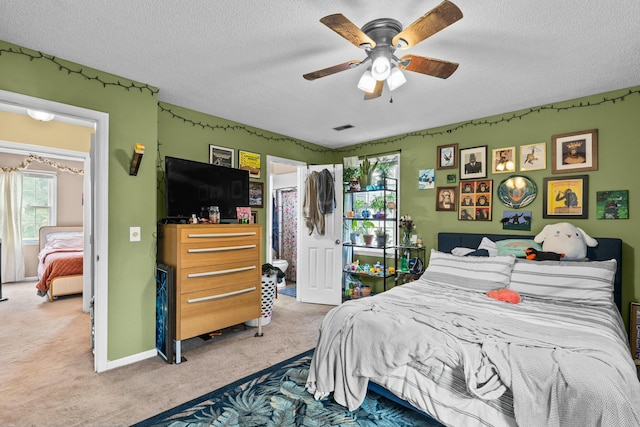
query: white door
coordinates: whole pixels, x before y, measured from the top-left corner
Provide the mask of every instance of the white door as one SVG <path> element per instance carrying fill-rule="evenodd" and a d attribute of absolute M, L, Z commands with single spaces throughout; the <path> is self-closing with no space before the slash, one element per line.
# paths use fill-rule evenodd
<path fill-rule="evenodd" d="M 298 212 L 297 267 L 297 299 L 302 302 L 333 305 L 340 305 L 342 298 L 342 208 L 343 203 L 342 190 L 342 164 L 335 165 L 317 165 L 298 168 L 299 207 Z M 333 213 L 325 215 L 325 235 L 320 235 L 315 228 L 310 235 L 303 214 L 304 201 L 306 196 L 306 177 L 313 171 L 319 172 L 327 168 L 334 176 L 335 199 L 336 205 Z"/>

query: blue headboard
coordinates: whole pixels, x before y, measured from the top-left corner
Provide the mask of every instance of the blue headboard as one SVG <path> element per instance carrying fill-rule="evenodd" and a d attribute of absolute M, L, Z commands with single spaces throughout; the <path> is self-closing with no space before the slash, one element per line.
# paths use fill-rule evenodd
<path fill-rule="evenodd" d="M 599 244 L 595 247 L 588 247 L 587 256 L 590 260 L 601 261 L 616 259 L 617 263 L 617 269 L 615 277 L 614 290 L 614 300 L 619 310 L 621 310 L 622 296 L 622 240 L 617 238 L 596 238 Z M 493 241 L 508 239 L 533 239 L 534 236 L 497 234 L 463 233 L 442 232 L 438 234 L 438 250 L 442 252 L 449 252 L 456 247 L 470 248 L 474 249 L 478 247 L 484 236 Z"/>

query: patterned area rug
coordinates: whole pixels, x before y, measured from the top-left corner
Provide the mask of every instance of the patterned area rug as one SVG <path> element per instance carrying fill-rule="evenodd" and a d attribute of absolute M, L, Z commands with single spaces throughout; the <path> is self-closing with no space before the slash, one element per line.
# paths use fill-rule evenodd
<path fill-rule="evenodd" d="M 238 427 L 277 426 L 297 427 L 332 426 L 380 427 L 441 426 L 441 424 L 370 391 L 360 408 L 352 412 L 328 399 L 318 402 L 306 391 L 305 386 L 310 361 L 313 353 L 313 349 L 212 392 L 134 425 L 134 427 L 167 426 L 175 427 L 212 426 Z"/>

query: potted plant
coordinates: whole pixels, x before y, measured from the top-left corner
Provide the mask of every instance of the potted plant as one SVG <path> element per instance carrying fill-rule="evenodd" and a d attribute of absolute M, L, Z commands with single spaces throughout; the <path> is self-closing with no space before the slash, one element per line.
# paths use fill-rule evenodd
<path fill-rule="evenodd" d="M 354 220 L 352 220 L 351 227 L 350 235 L 350 239 L 351 243 L 355 245 L 357 242 L 357 237 L 360 233 L 360 229 L 358 226 L 358 222 Z"/>
<path fill-rule="evenodd" d="M 384 247 L 386 243 L 387 237 L 386 232 L 385 234 L 385 229 L 381 227 L 375 229 L 376 241 L 376 245 L 379 247 Z"/>
<path fill-rule="evenodd" d="M 362 190 L 366 189 L 366 187 L 370 185 L 372 175 L 376 169 L 378 165 L 378 159 L 373 163 L 365 156 L 360 165 L 360 185 Z"/>
<path fill-rule="evenodd" d="M 362 210 L 364 210 L 366 206 L 365 200 L 357 199 L 353 201 L 353 208 L 355 212 L 355 216 L 358 217 L 362 217 Z"/>
<path fill-rule="evenodd" d="M 366 220 L 362 222 L 363 233 L 363 237 L 366 245 L 371 246 L 373 242 L 375 225 L 373 222 Z"/>
<path fill-rule="evenodd" d="M 371 201 L 370 206 L 374 211 L 379 213 L 383 213 L 385 212 L 386 204 L 384 198 L 380 195 L 375 197 L 373 197 L 375 198 Z"/>

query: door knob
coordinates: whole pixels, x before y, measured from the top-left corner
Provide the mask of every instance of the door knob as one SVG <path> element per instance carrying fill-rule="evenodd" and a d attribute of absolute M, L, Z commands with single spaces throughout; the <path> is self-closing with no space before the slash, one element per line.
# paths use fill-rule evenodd
<path fill-rule="evenodd" d="M 341 242 L 338 238 L 335 242 L 336 245 L 340 245 L 341 243 Z"/>

